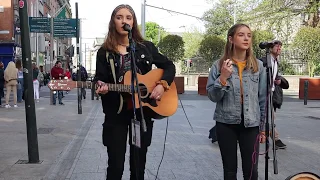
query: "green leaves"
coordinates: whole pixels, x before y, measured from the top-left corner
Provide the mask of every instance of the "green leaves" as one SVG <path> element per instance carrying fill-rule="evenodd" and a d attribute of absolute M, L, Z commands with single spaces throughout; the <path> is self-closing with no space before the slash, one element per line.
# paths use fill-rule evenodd
<path fill-rule="evenodd" d="M 158 24 L 154 22 L 146 22 L 145 27 L 146 25 L 145 31 L 145 35 L 146 35 L 145 39 L 152 42 L 156 45 L 158 44 L 160 39 L 162 39 L 165 35 L 165 31 Z M 139 29 L 141 29 L 141 25 L 139 25 Z"/>
<path fill-rule="evenodd" d="M 191 32 L 187 32 L 183 33 L 182 37 L 184 42 L 184 48 L 185 50 L 184 57 L 190 59 L 188 58 L 192 58 L 198 55 L 198 51 L 199 51 L 200 44 L 203 38 L 203 34 L 198 31 L 195 29 Z"/>
<path fill-rule="evenodd" d="M 294 40 L 293 47 L 299 50 L 304 58 L 304 59 L 308 64 L 309 76 L 312 77 L 315 75 L 315 69 L 318 68 L 320 61 L 320 28 L 304 27 L 299 30 L 299 31 L 296 35 Z"/>
<path fill-rule="evenodd" d="M 226 42 L 222 39 L 219 37 L 215 35 L 206 35 L 202 41 L 201 40 L 199 51 L 200 55 L 203 57 L 206 62 L 212 62 L 220 58 L 221 57 L 224 50 L 224 47 Z"/>
<path fill-rule="evenodd" d="M 215 7 L 211 9 L 204 13 L 203 17 L 206 22 L 205 27 L 207 28 L 207 32 L 208 34 L 219 35 L 226 35 L 227 31 L 233 24 L 233 0 L 222 0 L 221 2 L 217 3 Z"/>
<path fill-rule="evenodd" d="M 259 47 L 259 45 L 261 42 L 270 41 L 274 39 L 274 36 L 272 32 L 264 30 L 255 30 L 257 31 L 253 31 L 253 36 L 252 43 L 254 54 L 257 58 L 261 58 L 261 57 L 265 56 L 265 51 L 261 50 Z"/>
<path fill-rule="evenodd" d="M 184 42 L 180 36 L 176 35 L 167 35 L 161 40 L 160 41 L 158 45 L 160 52 L 162 53 L 166 56 L 171 60 L 175 62 L 177 62 L 183 59 L 184 53 Z"/>

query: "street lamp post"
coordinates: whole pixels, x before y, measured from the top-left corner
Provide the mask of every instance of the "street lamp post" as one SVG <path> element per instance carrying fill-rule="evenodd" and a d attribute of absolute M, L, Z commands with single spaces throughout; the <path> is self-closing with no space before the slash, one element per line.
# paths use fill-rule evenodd
<path fill-rule="evenodd" d="M 144 39 L 145 37 L 145 14 L 146 0 L 142 0 L 141 8 L 142 6 L 141 13 L 141 33 Z"/>

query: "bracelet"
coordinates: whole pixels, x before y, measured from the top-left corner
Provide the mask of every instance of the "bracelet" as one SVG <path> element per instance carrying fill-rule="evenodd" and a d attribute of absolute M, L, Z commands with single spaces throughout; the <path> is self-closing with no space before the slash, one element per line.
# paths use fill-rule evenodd
<path fill-rule="evenodd" d="M 169 90 L 170 88 L 168 84 L 165 80 L 161 80 L 157 82 L 156 81 L 156 85 L 160 85 L 159 84 L 163 86 L 165 91 Z"/>
<path fill-rule="evenodd" d="M 227 84 L 226 80 L 225 82 L 222 82 L 220 78 L 219 77 L 219 81 L 222 86 L 226 86 Z"/>

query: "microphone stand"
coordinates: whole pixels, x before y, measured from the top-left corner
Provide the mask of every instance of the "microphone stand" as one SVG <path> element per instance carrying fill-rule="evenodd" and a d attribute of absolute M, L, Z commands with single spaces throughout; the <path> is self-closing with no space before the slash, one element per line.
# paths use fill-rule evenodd
<path fill-rule="evenodd" d="M 274 117 L 272 116 L 273 106 L 272 101 L 272 97 L 273 91 L 272 93 L 273 79 L 272 68 L 271 57 L 270 53 L 269 48 L 266 48 L 266 62 L 264 62 L 264 66 L 266 67 L 267 79 L 267 98 L 266 117 L 266 128 L 265 126 L 266 134 L 266 145 L 265 164 L 265 180 L 268 180 L 268 170 L 269 150 L 269 128 L 269 121 L 271 121 L 272 140 L 273 148 L 273 160 L 274 170 L 274 174 L 278 174 L 277 158 L 276 154 L 275 143 L 275 132 Z"/>
<path fill-rule="evenodd" d="M 127 47 L 127 51 L 130 53 L 131 63 L 131 78 L 132 96 L 132 100 L 134 112 L 134 120 L 137 120 L 136 115 L 136 107 L 135 105 L 136 103 L 135 94 L 137 90 L 139 104 L 141 115 L 141 120 L 142 128 L 143 132 L 146 132 L 147 130 L 146 124 L 143 111 L 141 100 L 141 92 L 139 86 L 139 82 L 137 76 L 137 69 L 135 57 L 135 43 L 132 38 L 132 31 L 130 30 L 128 31 L 129 47 Z"/>

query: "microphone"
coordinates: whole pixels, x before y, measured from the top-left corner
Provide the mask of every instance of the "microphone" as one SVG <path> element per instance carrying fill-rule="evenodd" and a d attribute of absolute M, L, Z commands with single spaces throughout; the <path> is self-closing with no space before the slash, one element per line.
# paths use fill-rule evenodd
<path fill-rule="evenodd" d="M 260 48 L 263 49 L 270 48 L 274 46 L 274 43 L 272 42 L 261 42 L 259 45 Z"/>
<path fill-rule="evenodd" d="M 126 31 L 130 32 L 132 29 L 129 24 L 125 23 L 123 26 L 123 29 Z"/>

